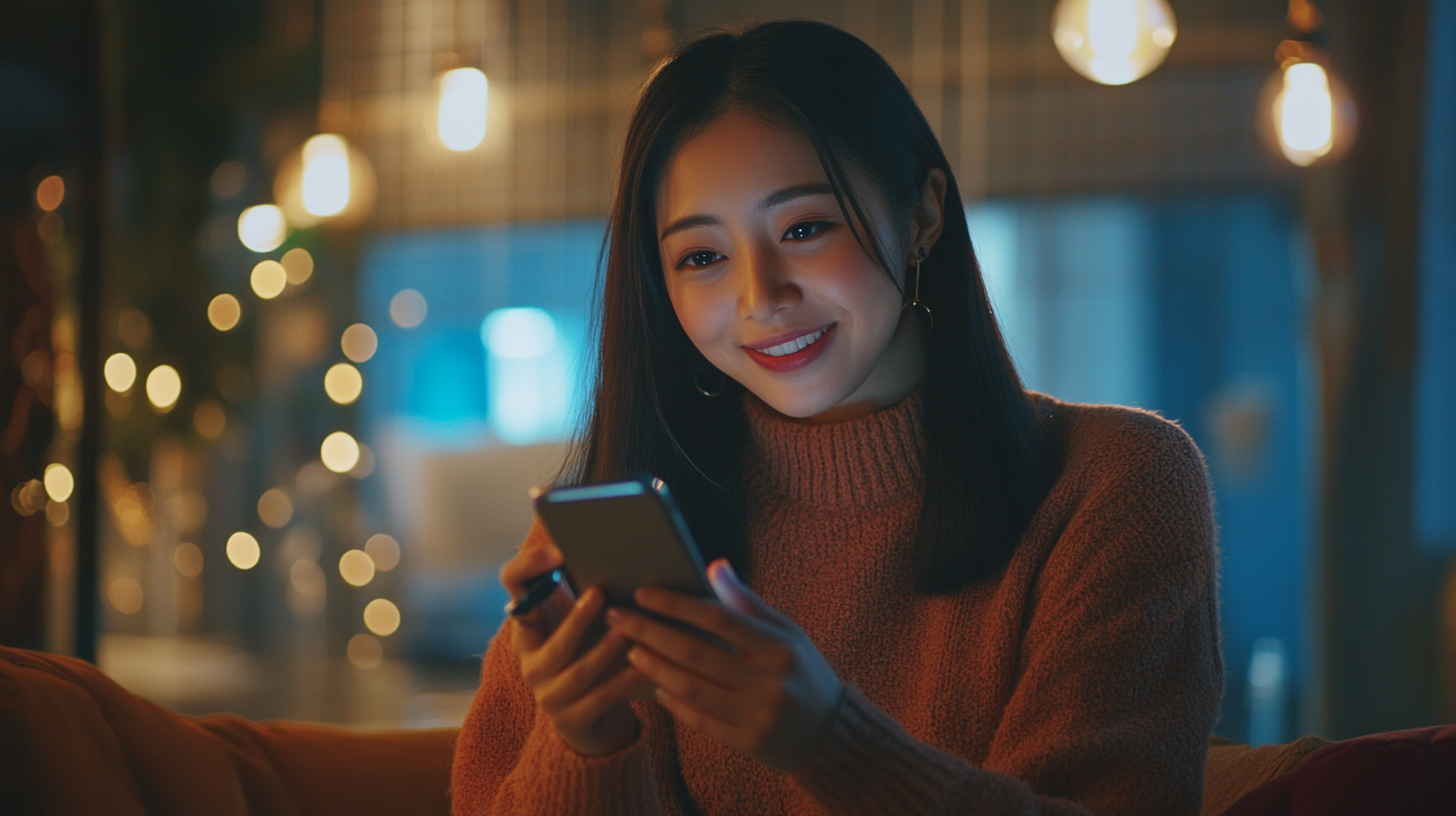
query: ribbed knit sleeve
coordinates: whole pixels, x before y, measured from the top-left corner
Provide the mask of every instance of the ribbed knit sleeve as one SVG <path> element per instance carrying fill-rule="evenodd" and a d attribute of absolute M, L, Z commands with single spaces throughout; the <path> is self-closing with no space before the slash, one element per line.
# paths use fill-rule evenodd
<path fill-rule="evenodd" d="M 1104 445 L 1083 451 L 1090 458 L 1068 463 L 1069 474 L 1032 525 L 1060 529 L 1043 561 L 1029 553 L 1007 571 L 1040 568 L 1016 662 L 1021 672 L 1003 708 L 986 757 L 976 764 L 918 741 L 862 695 L 849 688 L 825 744 L 795 781 L 829 813 L 844 816 L 879 813 L 1009 816 L 1082 813 L 1190 816 L 1199 812 L 1204 757 L 1221 689 L 1214 579 L 1214 548 L 1211 504 L 1201 457 L 1182 431 L 1159 418 L 1123 411 L 1105 416 L 1114 425 L 1098 432 Z"/>
<path fill-rule="evenodd" d="M 483 663 L 482 684 L 459 735 L 452 772 L 453 812 L 459 816 L 499 816 L 525 814 L 624 816 L 649 816 L 666 813 L 659 798 L 649 754 L 642 736 L 624 750 L 605 757 L 586 757 L 576 753 L 560 739 L 550 721 L 536 709 L 532 696 L 519 675 L 517 660 L 509 646 L 511 621 L 507 621 L 494 639 Z"/>

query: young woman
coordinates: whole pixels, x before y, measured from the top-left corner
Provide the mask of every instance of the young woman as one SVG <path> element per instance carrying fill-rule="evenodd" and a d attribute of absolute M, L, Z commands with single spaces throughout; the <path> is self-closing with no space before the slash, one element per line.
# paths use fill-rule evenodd
<path fill-rule="evenodd" d="M 977 267 L 954 178 L 940 146 L 902 83 L 874 50 L 832 26 L 779 21 L 690 43 L 650 79 L 630 125 L 609 232 L 594 405 L 569 478 L 586 483 L 650 472 L 669 482 L 706 557 L 717 602 L 644 588 L 635 599 L 642 608 L 701 627 L 735 647 L 723 650 L 625 609 L 604 610 L 600 589 L 560 590 L 542 609 L 506 623 L 487 651 L 481 688 L 457 744 L 452 790 L 457 814 L 1028 814 L 1037 813 L 1198 814 L 1205 754 L 1222 685 L 1216 614 L 1214 529 L 1204 464 L 1192 442 L 1176 425 L 1132 408 L 1069 405 L 1024 390 L 1004 347 Z M 563 559 L 538 523 L 501 577 L 512 594 Z M 610 631 L 594 648 L 579 650 L 584 631 L 604 614 Z"/>

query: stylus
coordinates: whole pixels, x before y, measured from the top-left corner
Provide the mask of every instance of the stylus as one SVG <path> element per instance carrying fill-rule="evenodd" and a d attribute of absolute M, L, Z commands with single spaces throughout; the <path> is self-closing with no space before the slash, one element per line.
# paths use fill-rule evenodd
<path fill-rule="evenodd" d="M 518 617 L 528 614 L 546 600 L 563 580 L 562 570 L 558 568 L 526 580 L 522 595 L 504 605 L 507 615 Z"/>

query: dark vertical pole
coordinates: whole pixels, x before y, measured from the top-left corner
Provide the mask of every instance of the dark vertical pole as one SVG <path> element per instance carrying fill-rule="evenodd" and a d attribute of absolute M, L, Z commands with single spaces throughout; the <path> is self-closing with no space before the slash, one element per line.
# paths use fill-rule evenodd
<path fill-rule="evenodd" d="M 100 339 L 104 246 L 107 229 L 107 111 L 105 31 L 109 0 L 92 0 L 80 16 L 79 57 L 87 62 L 78 91 L 77 130 L 79 195 L 76 199 L 81 229 L 80 254 L 77 274 L 79 319 L 78 367 L 82 385 L 84 412 L 77 458 L 75 627 L 74 650 L 77 657 L 95 663 L 99 622 L 99 539 L 100 503 L 98 471 L 104 420 Z"/>
<path fill-rule="evenodd" d="M 1321 506 L 1325 736 L 1337 738 L 1433 723 L 1438 716 L 1437 625 L 1440 569 L 1417 546 L 1411 520 L 1413 444 L 1412 402 L 1416 267 L 1419 215 L 1426 3 L 1350 0 L 1326 5 L 1336 70 L 1351 84 L 1363 128 L 1345 163 L 1318 169 L 1307 177 L 1306 197 L 1318 248 L 1321 283 L 1319 311 L 1323 468 Z"/>

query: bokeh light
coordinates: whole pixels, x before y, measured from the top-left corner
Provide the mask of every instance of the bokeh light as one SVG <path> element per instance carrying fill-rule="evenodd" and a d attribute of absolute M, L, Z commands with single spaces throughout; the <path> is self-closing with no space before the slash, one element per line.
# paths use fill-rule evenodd
<path fill-rule="evenodd" d="M 369 555 L 377 569 L 382 572 L 391 571 L 400 561 L 400 548 L 397 540 L 388 534 L 380 533 L 370 537 L 365 544 L 365 552 Z"/>
<path fill-rule="evenodd" d="M 333 216 L 343 211 L 349 202 L 351 191 L 348 148 L 343 139 L 335 134 L 319 134 L 310 138 L 305 144 L 302 151 L 303 170 L 301 195 L 303 207 L 309 214 L 320 217 Z"/>
<path fill-rule="evenodd" d="M 198 546 L 190 542 L 183 542 L 175 548 L 173 556 L 174 565 L 180 574 L 190 578 L 198 577 L 201 573 L 204 565 L 203 553 Z"/>
<path fill-rule="evenodd" d="M 324 381 L 325 391 L 329 398 L 336 403 L 344 405 L 353 403 L 361 395 L 363 384 L 362 376 L 359 371 L 353 366 L 347 363 L 338 363 L 328 369 Z"/>
<path fill-rule="evenodd" d="M 43 179 L 36 188 L 36 202 L 40 209 L 46 212 L 52 212 L 58 208 L 64 200 L 65 192 L 65 185 L 63 179 L 57 175 L 51 175 Z"/>
<path fill-rule="evenodd" d="M 284 291 L 288 282 L 288 277 L 285 269 L 279 262 L 271 260 L 264 260 L 255 265 L 250 276 L 250 284 L 252 289 L 260 298 L 267 299 L 275 298 Z"/>
<path fill-rule="evenodd" d="M 230 294 L 225 293 L 215 296 L 209 304 L 207 313 L 209 321 L 213 327 L 221 331 L 228 331 L 237 325 L 241 316 L 241 307 L 237 298 Z"/>
<path fill-rule="evenodd" d="M 363 619 L 366 626 L 373 634 L 383 637 L 391 635 L 397 630 L 400 624 L 400 613 L 398 607 L 392 602 L 386 599 L 380 598 L 372 601 L 364 608 Z"/>
<path fill-rule="evenodd" d="M 52 463 L 45 468 L 43 479 L 46 492 L 52 501 L 59 502 L 66 502 L 72 494 L 75 484 L 73 475 L 67 466 L 60 463 Z"/>
<path fill-rule="evenodd" d="M 342 350 L 345 356 L 354 363 L 362 363 L 368 361 L 376 353 L 378 346 L 377 335 L 371 327 L 362 323 L 357 323 L 348 327 L 342 334 L 341 343 Z"/>
<path fill-rule="evenodd" d="M 444 72 L 439 81 L 439 97 L 437 123 L 437 133 L 443 145 L 449 150 L 459 152 L 473 149 L 483 141 L 487 123 L 488 83 L 486 75 L 476 68 L 465 67 Z"/>
<path fill-rule="evenodd" d="M 241 570 L 249 570 L 256 566 L 261 556 L 261 551 L 258 541 L 249 533 L 240 531 L 232 534 L 229 538 L 226 545 L 226 553 L 229 560 L 234 566 Z"/>
<path fill-rule="evenodd" d="M 330 470 L 336 473 L 346 473 L 355 466 L 359 458 L 359 446 L 356 440 L 346 432 L 338 431 L 328 435 L 321 445 L 320 458 L 324 465 Z"/>
<path fill-rule="evenodd" d="M 1076 71 L 1098 83 L 1109 85 L 1127 84 L 1147 75 L 1162 63 L 1176 38 L 1177 28 L 1172 10 L 1164 0 L 1061 0 L 1053 13 L 1053 40 L 1062 57 Z"/>
<path fill-rule="evenodd" d="M 165 411 L 171 409 L 175 404 L 180 396 L 182 385 L 180 376 L 176 369 L 169 365 L 161 365 L 153 369 L 148 376 L 146 382 L 146 392 L 149 400 L 155 408 Z"/>
<path fill-rule="evenodd" d="M 286 525 L 293 516 L 294 508 L 291 500 L 285 491 L 275 487 L 264 492 L 258 501 L 257 510 L 260 519 L 267 525 L 274 528 L 280 528 Z"/>
<path fill-rule="evenodd" d="M 265 204 L 247 208 L 240 214 L 238 222 L 238 235 L 244 246 L 257 253 L 270 252 L 278 248 L 288 236 L 288 225 L 282 211 L 276 205 Z"/>
<path fill-rule="evenodd" d="M 359 587 L 367 585 L 375 576 L 376 566 L 372 559 L 366 552 L 356 549 L 352 549 L 345 552 L 341 557 L 339 563 L 339 571 L 342 578 L 352 586 Z"/>
<path fill-rule="evenodd" d="M 137 614 L 142 608 L 144 603 L 144 595 L 142 586 L 133 578 L 123 576 L 113 578 L 108 582 L 106 595 L 107 599 L 117 611 L 127 615 Z"/>
<path fill-rule="evenodd" d="M 531 307 L 497 309 L 490 313 L 482 323 L 481 338 L 491 355 L 505 359 L 534 359 L 546 355 L 556 343 L 556 323 L 548 312 L 539 308 Z"/>
<path fill-rule="evenodd" d="M 360 443 L 359 458 L 354 467 L 348 471 L 348 475 L 355 479 L 363 479 L 368 477 L 373 471 L 375 467 L 375 458 L 371 449 L 366 444 Z"/>
<path fill-rule="evenodd" d="M 395 294 L 391 300 L 389 310 L 391 318 L 399 327 L 409 329 L 419 326 L 425 319 L 428 307 L 425 299 L 421 293 L 412 289 L 405 289 Z"/>
<path fill-rule="evenodd" d="M 370 635 L 361 633 L 352 637 L 347 646 L 347 655 L 351 664 L 362 670 L 371 670 L 381 665 L 383 657 L 383 647 L 378 639 Z"/>
<path fill-rule="evenodd" d="M 311 255 L 305 248 L 296 247 L 284 253 L 280 262 L 286 273 L 287 282 L 292 285 L 299 285 L 309 280 L 314 270 L 314 261 Z"/>
<path fill-rule="evenodd" d="M 132 357 L 125 353 L 115 353 L 108 358 L 103 368 L 104 379 L 112 390 L 121 393 L 128 391 L 135 383 L 137 375 L 137 367 Z"/>
<path fill-rule="evenodd" d="M 194 426 L 200 436 L 210 441 L 219 438 L 225 430 L 227 422 L 226 414 L 222 406 L 214 400 L 204 400 L 198 404 L 194 410 L 193 419 Z"/>
<path fill-rule="evenodd" d="M 70 514 L 69 506 L 67 502 L 63 501 L 47 501 L 45 509 L 45 514 L 47 522 L 54 527 L 62 527 L 68 522 Z"/>

